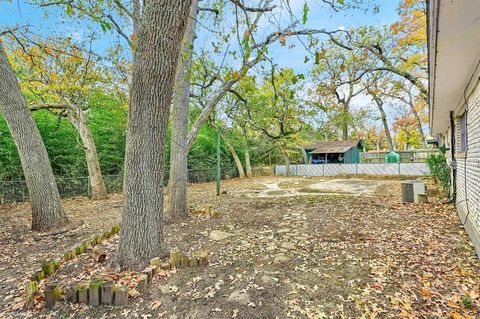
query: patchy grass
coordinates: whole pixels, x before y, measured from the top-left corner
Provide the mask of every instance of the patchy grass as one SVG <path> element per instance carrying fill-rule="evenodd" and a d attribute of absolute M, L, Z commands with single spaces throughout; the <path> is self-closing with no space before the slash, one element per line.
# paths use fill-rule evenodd
<path fill-rule="evenodd" d="M 79 225 L 60 235 L 36 234 L 29 231 L 28 205 L 24 204 L 0 208 L 2 219 L 0 226 L 1 255 L 0 264 L 0 317 L 33 318 L 66 318 L 72 315 L 77 318 L 132 318 L 136 316 L 148 318 L 406 318 L 474 318 L 479 316 L 480 264 L 452 206 L 442 204 L 435 199 L 427 204 L 400 204 L 399 181 L 393 181 L 376 191 L 377 196 L 363 197 L 333 194 L 318 195 L 316 189 L 311 195 L 287 197 L 253 197 L 266 181 L 288 182 L 289 189 L 310 190 L 307 183 L 295 184 L 296 179 L 267 177 L 253 180 L 230 180 L 221 185 L 228 193 L 217 198 L 214 184 L 195 185 L 190 188 L 190 204 L 200 210 L 211 205 L 219 214 L 218 218 L 195 216 L 176 224 L 166 225 L 165 238 L 169 245 L 185 251 L 206 250 L 210 252 L 210 266 L 189 268 L 157 276 L 148 294 L 132 298 L 127 306 L 118 308 L 77 306 L 72 307 L 62 302 L 50 310 L 42 309 L 42 299 L 37 300 L 38 309 L 28 312 L 14 308 L 22 301 L 24 284 L 45 259 L 59 257 L 76 243 L 108 229 L 120 219 L 121 195 L 113 195 L 111 199 L 103 201 L 75 199 L 65 201 L 65 206 L 73 225 Z M 63 265 L 52 279 L 64 285 L 74 279 L 85 278 L 104 271 L 111 271 L 110 263 L 115 253 L 118 237 L 114 236 L 101 246 L 109 252 L 104 264 L 96 264 L 88 253 Z M 213 230 L 222 230 L 235 235 L 219 241 L 212 240 L 208 235 Z M 126 281 L 135 274 L 125 274 Z"/>

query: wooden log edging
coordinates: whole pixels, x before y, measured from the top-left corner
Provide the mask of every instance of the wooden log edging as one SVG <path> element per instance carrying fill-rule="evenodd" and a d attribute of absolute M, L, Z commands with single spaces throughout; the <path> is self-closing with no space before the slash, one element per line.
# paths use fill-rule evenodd
<path fill-rule="evenodd" d="M 60 300 L 61 295 L 61 291 L 59 286 L 56 284 L 53 283 L 46 285 L 44 292 L 45 300 L 45 306 L 46 308 L 50 308 L 54 306 L 57 301 Z"/>
<path fill-rule="evenodd" d="M 52 259 L 45 261 L 42 265 L 40 270 L 35 273 L 27 284 L 25 289 L 26 295 L 25 308 L 30 309 L 34 307 L 34 301 L 35 297 L 38 292 L 38 283 L 39 283 L 46 278 L 53 275 L 63 263 L 69 261 L 86 252 L 88 247 L 93 247 L 99 244 L 104 240 L 109 238 L 114 235 L 119 233 L 120 229 L 120 225 L 114 225 L 110 230 L 100 235 L 96 235 L 90 240 L 86 240 L 74 248 L 64 253 L 63 258 L 59 261 Z M 103 252 L 99 252 L 95 258 L 101 263 L 106 257 Z M 49 303 L 55 303 L 49 294 Z"/>
<path fill-rule="evenodd" d="M 74 303 L 83 303 L 92 306 L 108 305 L 121 306 L 128 304 L 129 291 L 128 287 L 117 284 L 113 280 L 108 281 L 96 278 L 88 282 L 81 282 L 68 286 L 66 290 L 67 301 Z M 204 251 L 197 251 L 188 256 L 176 249 L 171 251 L 171 255 L 169 260 L 164 262 L 158 257 L 152 258 L 148 266 L 138 274 L 136 288 L 140 294 L 144 294 L 148 293 L 149 288 L 152 284 L 156 274 L 161 271 L 168 271 L 174 268 L 204 266 L 208 265 L 208 252 Z"/>
<path fill-rule="evenodd" d="M 183 268 L 187 267 L 206 266 L 208 265 L 208 252 L 204 251 L 197 251 L 193 252 L 190 256 L 183 254 L 177 249 L 170 251 L 170 265 L 163 264 L 162 267 L 170 268 Z"/>
<path fill-rule="evenodd" d="M 26 286 L 26 300 L 25 307 L 28 309 L 32 309 L 34 306 L 34 299 L 38 291 L 38 285 L 37 281 L 30 281 Z"/>
<path fill-rule="evenodd" d="M 43 263 L 40 271 L 38 271 L 33 275 L 32 280 L 39 282 L 47 277 L 52 275 L 64 262 L 71 260 L 80 255 L 86 252 L 89 247 L 93 247 L 101 243 L 105 239 L 107 239 L 114 235 L 119 233 L 120 229 L 120 225 L 114 225 L 110 231 L 106 232 L 102 235 L 97 235 L 91 240 L 84 240 L 82 243 L 71 250 L 64 253 L 63 260 L 57 261 L 52 259 L 48 260 Z M 105 256 L 103 250 L 96 253 L 99 255 L 99 259 L 103 261 Z"/>
<path fill-rule="evenodd" d="M 67 286 L 65 289 L 66 301 L 73 303 L 82 303 L 92 306 L 109 305 L 122 306 L 128 304 L 129 288 L 116 283 L 112 280 L 107 280 L 95 278 L 87 282 L 83 281 Z M 208 266 L 208 252 L 204 251 L 195 251 L 189 256 L 176 249 L 170 251 L 170 257 L 168 261 L 163 261 L 158 257 L 152 258 L 148 266 L 139 275 L 137 281 L 137 290 L 142 294 L 147 293 L 149 287 L 152 283 L 156 273 L 160 271 L 168 271 L 175 269 L 190 267 L 204 266 Z M 48 260 L 42 264 L 42 269 L 34 274 L 33 278 L 26 286 L 26 300 L 25 304 L 27 309 L 33 308 L 35 296 L 38 292 L 38 283 L 44 279 L 53 275 L 60 265 L 86 252 L 87 248 L 91 246 L 93 247 L 99 244 L 104 240 L 120 232 L 120 226 L 116 225 L 109 231 L 100 236 L 98 235 L 91 240 L 85 240 L 80 245 L 65 253 L 62 261 Z M 62 291 L 58 284 L 51 283 L 46 286 L 44 291 L 45 303 L 45 308 L 51 308 L 61 299 Z M 103 251 L 98 250 L 95 254 L 94 258 L 98 261 L 104 261 L 106 256 Z"/>
<path fill-rule="evenodd" d="M 103 305 L 123 305 L 127 304 L 128 298 L 128 287 L 123 286 L 112 281 L 104 281 L 103 279 L 95 278 L 87 282 L 83 281 L 70 285 L 66 287 L 66 301 L 74 304 L 79 303 L 85 304 L 93 307 Z"/>

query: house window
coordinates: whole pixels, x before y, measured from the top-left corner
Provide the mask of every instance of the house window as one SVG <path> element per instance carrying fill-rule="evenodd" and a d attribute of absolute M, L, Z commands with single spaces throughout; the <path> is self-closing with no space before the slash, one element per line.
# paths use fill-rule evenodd
<path fill-rule="evenodd" d="M 464 112 L 461 117 L 460 123 L 461 137 L 461 150 L 462 152 L 466 152 L 468 147 L 467 132 L 467 112 Z"/>

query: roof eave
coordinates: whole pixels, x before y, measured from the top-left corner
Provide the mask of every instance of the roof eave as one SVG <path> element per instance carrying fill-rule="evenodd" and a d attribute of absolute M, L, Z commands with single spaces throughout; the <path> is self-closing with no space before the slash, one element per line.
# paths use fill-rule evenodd
<path fill-rule="evenodd" d="M 427 46 L 429 78 L 429 110 L 430 134 L 432 135 L 434 131 L 434 124 L 433 120 L 434 114 L 434 109 L 435 81 L 437 46 L 438 24 L 438 13 L 440 0 L 435 1 L 427 0 L 427 38 L 428 44 Z"/>

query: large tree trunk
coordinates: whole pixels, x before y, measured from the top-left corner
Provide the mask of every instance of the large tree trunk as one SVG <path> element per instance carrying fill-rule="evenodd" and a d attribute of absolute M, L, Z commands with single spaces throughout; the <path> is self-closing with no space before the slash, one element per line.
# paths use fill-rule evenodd
<path fill-rule="evenodd" d="M 79 133 L 84 148 L 88 172 L 91 191 L 91 199 L 104 199 L 108 197 L 99 162 L 95 143 L 93 137 L 84 117 L 83 112 L 78 106 L 69 111 L 68 114 L 69 119 Z"/>
<path fill-rule="evenodd" d="M 108 197 L 101 171 L 95 144 L 93 137 L 84 117 L 82 109 L 76 105 L 62 104 L 40 104 L 32 107 L 30 111 L 35 111 L 45 109 L 58 109 L 67 111 L 67 115 L 69 120 L 72 125 L 78 132 L 83 144 L 89 176 L 89 183 L 91 191 L 91 195 L 92 199 L 103 199 Z"/>
<path fill-rule="evenodd" d="M 130 98 L 125 166 L 122 224 L 116 260 L 120 269 L 141 269 L 146 266 L 151 258 L 166 253 L 163 237 L 163 185 L 166 136 L 176 68 L 189 11 L 191 0 L 146 0 L 138 37 L 137 49 L 135 53 Z"/>
<path fill-rule="evenodd" d="M 244 169 L 240 159 L 234 147 L 233 146 L 223 133 L 222 132 L 221 136 L 230 152 L 231 153 L 237 168 L 238 174 L 239 172 L 239 177 L 240 179 L 244 179 L 245 177 Z"/>
<path fill-rule="evenodd" d="M 390 151 L 394 151 L 395 149 L 393 141 L 391 134 L 386 116 L 386 114 L 383 107 L 383 102 L 377 97 L 373 95 L 372 96 L 379 110 L 381 117 L 382 122 L 386 136 L 387 141 L 388 145 Z"/>
<path fill-rule="evenodd" d="M 348 123 L 344 122 L 346 123 L 343 123 L 342 128 L 342 136 L 341 140 L 348 140 L 349 137 L 348 132 Z"/>
<path fill-rule="evenodd" d="M 244 142 L 244 153 L 246 168 L 246 177 L 248 178 L 252 178 L 253 174 L 252 173 L 252 169 L 251 165 L 249 149 L 247 144 L 248 143 Z"/>
<path fill-rule="evenodd" d="M 301 151 L 304 164 L 309 164 L 308 161 L 308 157 L 306 151 L 304 147 L 301 146 L 297 148 Z"/>
<path fill-rule="evenodd" d="M 167 208 L 165 212 L 165 221 L 172 221 L 179 218 L 188 216 L 187 199 L 188 167 L 187 168 L 188 149 L 186 149 L 188 129 L 188 116 L 190 97 L 190 71 L 192 63 L 193 48 L 193 44 L 195 36 L 196 16 L 198 9 L 198 0 L 193 0 L 190 10 L 190 17 L 188 20 L 184 37 L 182 43 L 182 50 L 178 60 L 178 64 L 175 77 L 175 84 L 172 108 L 172 123 L 169 178 L 167 189 Z"/>
<path fill-rule="evenodd" d="M 342 114 L 343 120 L 342 118 L 343 121 L 341 129 L 341 139 L 344 140 L 348 140 L 349 136 L 349 124 L 350 116 L 349 111 L 350 113 L 349 105 L 350 107 L 350 101 L 353 96 L 353 85 L 351 82 L 349 85 L 348 95 L 342 98 L 341 99 L 339 94 L 335 91 L 336 96 L 339 103 L 343 104 Z"/>
<path fill-rule="evenodd" d="M 61 205 L 59 193 L 50 163 L 47 152 L 40 135 L 13 71 L 8 61 L 4 50 L 0 43 L 0 110 L 4 115 L 6 121 L 19 154 L 29 194 L 29 198 L 32 211 L 32 230 L 44 231 L 55 226 L 65 223 L 67 219 Z"/>
<path fill-rule="evenodd" d="M 349 136 L 349 127 L 348 123 L 349 113 L 349 106 L 348 104 L 344 102 L 343 109 L 343 114 L 342 133 L 342 140 L 348 140 Z"/>
<path fill-rule="evenodd" d="M 247 178 L 251 178 L 253 176 L 252 173 L 251 163 L 247 137 L 247 129 L 246 127 L 242 127 L 243 134 L 242 143 L 243 141 L 244 154 L 246 167 L 246 176 Z"/>

